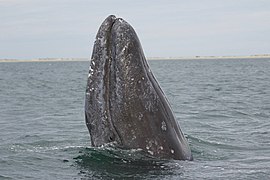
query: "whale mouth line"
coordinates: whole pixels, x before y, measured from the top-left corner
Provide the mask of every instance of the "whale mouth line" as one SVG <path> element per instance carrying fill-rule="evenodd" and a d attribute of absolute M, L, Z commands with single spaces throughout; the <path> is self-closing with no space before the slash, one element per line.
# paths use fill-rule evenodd
<path fill-rule="evenodd" d="M 111 16 L 112 22 L 108 28 L 108 30 L 106 36 L 107 43 L 106 44 L 107 54 L 107 58 L 105 59 L 104 70 L 104 76 L 103 78 L 105 91 L 104 95 L 106 110 L 107 108 L 106 114 L 107 120 L 109 123 L 111 127 L 113 133 L 109 136 L 109 141 L 113 142 L 117 140 L 118 141 L 117 145 L 122 145 L 123 143 L 122 137 L 120 136 L 120 132 L 114 124 L 112 117 L 112 106 L 111 97 L 113 93 L 112 91 L 113 91 L 111 87 L 116 83 L 116 70 L 114 65 L 116 60 L 116 56 L 113 53 L 113 48 L 114 44 L 113 43 L 113 39 L 112 35 L 114 26 L 117 21 L 122 19 L 121 18 L 117 18 L 113 15 Z"/>

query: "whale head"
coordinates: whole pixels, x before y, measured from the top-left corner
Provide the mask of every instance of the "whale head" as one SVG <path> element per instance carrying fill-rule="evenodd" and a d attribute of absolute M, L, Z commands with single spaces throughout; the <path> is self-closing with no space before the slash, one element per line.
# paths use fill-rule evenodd
<path fill-rule="evenodd" d="M 86 124 L 90 133 L 91 143 L 94 146 L 101 146 L 109 143 L 113 144 L 117 147 L 127 149 L 141 149 L 153 156 L 168 159 L 192 159 L 191 152 L 186 139 L 180 129 L 176 121 L 168 101 L 148 65 L 143 52 L 139 39 L 131 25 L 124 20 L 111 15 L 107 17 L 100 27 L 97 34 L 92 54 L 87 83 L 85 105 L 85 116 Z"/>

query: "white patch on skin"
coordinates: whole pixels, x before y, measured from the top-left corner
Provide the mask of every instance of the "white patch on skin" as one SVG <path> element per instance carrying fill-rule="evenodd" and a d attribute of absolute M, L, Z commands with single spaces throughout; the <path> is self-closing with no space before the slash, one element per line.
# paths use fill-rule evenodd
<path fill-rule="evenodd" d="M 122 54 L 127 48 L 127 45 L 125 45 L 122 50 Z"/>
<path fill-rule="evenodd" d="M 89 69 L 89 71 L 92 71 L 93 70 L 90 64 Z"/>
<path fill-rule="evenodd" d="M 171 148 L 171 153 L 174 154 L 174 150 L 172 149 Z"/>
<path fill-rule="evenodd" d="M 164 131 L 166 131 L 167 127 L 166 128 L 166 124 L 163 120 L 161 124 L 161 129 Z"/>
<path fill-rule="evenodd" d="M 138 118 L 140 120 L 142 120 L 143 116 L 143 114 L 139 113 Z"/>
<path fill-rule="evenodd" d="M 149 150 L 147 152 L 152 155 L 154 155 L 154 152 Z"/>
<path fill-rule="evenodd" d="M 120 23 L 123 23 L 123 19 L 121 18 L 118 19 Z"/>

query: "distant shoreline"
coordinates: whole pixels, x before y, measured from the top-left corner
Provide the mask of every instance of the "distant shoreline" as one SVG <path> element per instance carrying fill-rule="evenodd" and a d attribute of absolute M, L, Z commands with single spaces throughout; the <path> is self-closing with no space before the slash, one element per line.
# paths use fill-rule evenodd
<path fill-rule="evenodd" d="M 259 55 L 241 56 L 202 56 L 184 57 L 148 57 L 147 60 L 196 60 L 196 59 L 200 60 L 219 59 L 260 59 L 265 59 L 270 58 L 270 55 L 266 54 L 268 55 Z M 0 62 L 71 62 L 90 61 L 90 59 L 88 58 L 38 58 L 36 59 L 0 59 Z"/>

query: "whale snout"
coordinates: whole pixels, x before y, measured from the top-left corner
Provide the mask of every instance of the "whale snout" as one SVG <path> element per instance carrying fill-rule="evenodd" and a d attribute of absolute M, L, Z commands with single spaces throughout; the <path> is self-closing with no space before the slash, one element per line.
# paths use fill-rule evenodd
<path fill-rule="evenodd" d="M 97 34 L 93 50 L 87 83 L 85 105 L 85 120 L 90 133 L 91 143 L 94 146 L 101 146 L 105 144 L 112 143 L 117 147 L 127 149 L 142 149 L 151 155 L 161 158 L 191 160 L 192 156 L 188 143 L 180 129 L 176 121 L 168 101 L 148 65 L 142 48 L 139 39 L 131 25 L 124 20 L 111 15 L 104 20 Z"/>

